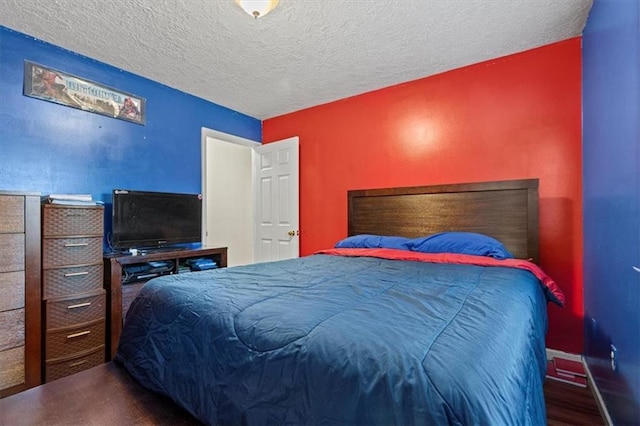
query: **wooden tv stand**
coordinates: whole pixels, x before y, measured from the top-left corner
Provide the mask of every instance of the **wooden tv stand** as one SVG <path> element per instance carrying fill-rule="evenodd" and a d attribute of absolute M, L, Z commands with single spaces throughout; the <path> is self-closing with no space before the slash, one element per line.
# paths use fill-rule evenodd
<path fill-rule="evenodd" d="M 146 281 L 152 277 L 138 279 L 128 285 L 124 279 L 127 275 L 123 273 L 123 268 L 129 265 L 145 264 L 154 261 L 173 261 L 173 267 L 161 274 L 172 274 L 179 273 L 185 266 L 187 260 L 199 258 L 206 258 L 213 259 L 221 267 L 227 267 L 227 247 L 200 247 L 195 248 L 171 251 L 152 252 L 144 255 L 116 254 L 107 254 L 103 256 L 104 266 L 104 287 L 107 291 L 108 298 L 107 315 L 107 334 L 106 355 L 107 361 L 113 358 L 116 352 L 123 325 L 123 319 L 130 304 Z"/>

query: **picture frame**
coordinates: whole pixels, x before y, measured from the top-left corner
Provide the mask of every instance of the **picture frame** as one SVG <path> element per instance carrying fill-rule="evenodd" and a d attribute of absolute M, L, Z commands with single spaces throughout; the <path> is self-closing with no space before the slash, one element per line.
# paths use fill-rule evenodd
<path fill-rule="evenodd" d="M 145 98 L 58 70 L 26 60 L 24 66 L 24 80 L 23 95 L 51 102 L 119 119 L 146 126 L 146 102 Z"/>

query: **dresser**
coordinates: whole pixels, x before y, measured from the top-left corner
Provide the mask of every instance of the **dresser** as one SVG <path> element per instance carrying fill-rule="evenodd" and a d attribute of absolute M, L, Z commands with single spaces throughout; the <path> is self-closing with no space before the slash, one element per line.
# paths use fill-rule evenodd
<path fill-rule="evenodd" d="M 41 296 L 40 281 L 40 195 L 36 193 L 29 193 L 0 191 L 0 397 L 4 397 L 41 384 L 41 319 L 40 300 Z"/>
<path fill-rule="evenodd" d="M 42 298 L 43 320 L 43 381 L 48 382 L 96 366 L 105 361 L 106 293 L 103 287 L 103 271 L 102 252 L 104 210 L 102 206 L 76 206 L 52 204 L 42 204 Z"/>

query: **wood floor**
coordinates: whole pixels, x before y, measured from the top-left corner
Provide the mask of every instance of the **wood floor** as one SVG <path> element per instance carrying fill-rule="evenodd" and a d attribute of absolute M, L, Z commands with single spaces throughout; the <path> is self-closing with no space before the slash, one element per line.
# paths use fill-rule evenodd
<path fill-rule="evenodd" d="M 580 425 L 598 426 L 606 425 L 600 413 L 591 389 L 563 383 L 558 381 L 547 379 L 545 383 L 544 390 L 547 409 L 547 420 L 549 426 Z"/>
<path fill-rule="evenodd" d="M 197 424 L 196 420 L 169 400 L 143 388 L 122 369 L 111 362 L 91 369 L 0 400 L 0 425 L 67 425 L 71 424 L 94 425 L 186 425 Z M 544 388 L 547 405 L 548 426 L 575 425 L 599 426 L 604 424 L 590 390 L 555 381 L 547 380 Z"/>

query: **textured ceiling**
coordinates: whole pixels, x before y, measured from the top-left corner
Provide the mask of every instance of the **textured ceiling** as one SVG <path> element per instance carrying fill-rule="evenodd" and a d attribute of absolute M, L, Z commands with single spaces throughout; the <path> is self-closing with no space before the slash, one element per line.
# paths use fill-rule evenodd
<path fill-rule="evenodd" d="M 279 6 L 267 16 L 256 20 L 246 14 L 231 0 L 0 0 L 0 25 L 4 26 L 260 119 L 268 118 L 339 99 L 581 35 L 593 0 L 280 0 Z"/>

